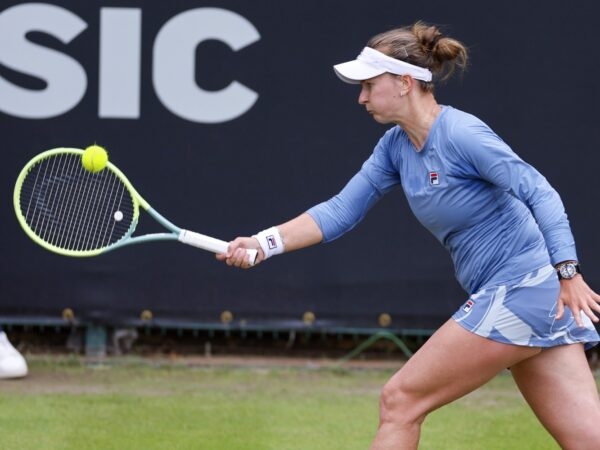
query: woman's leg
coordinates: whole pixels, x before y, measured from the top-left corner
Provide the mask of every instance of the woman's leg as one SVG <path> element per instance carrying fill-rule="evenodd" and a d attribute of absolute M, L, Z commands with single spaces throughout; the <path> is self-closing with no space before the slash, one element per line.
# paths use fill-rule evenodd
<path fill-rule="evenodd" d="M 535 356 L 512 366 L 511 371 L 516 382 L 527 401 L 539 419 L 563 449 L 590 450 L 600 449 L 600 403 L 596 383 L 587 361 L 582 344 L 572 344 L 547 349 Z"/>
<path fill-rule="evenodd" d="M 371 447 L 372 450 L 405 450 L 417 448 L 420 435 L 420 428 L 427 414 L 443 405 L 461 397 L 484 384 L 504 369 L 539 353 L 541 349 L 503 344 L 476 335 L 464 329 L 452 319 L 444 324 L 396 374 L 387 382 L 382 391 L 380 403 L 380 421 L 377 433 Z"/>

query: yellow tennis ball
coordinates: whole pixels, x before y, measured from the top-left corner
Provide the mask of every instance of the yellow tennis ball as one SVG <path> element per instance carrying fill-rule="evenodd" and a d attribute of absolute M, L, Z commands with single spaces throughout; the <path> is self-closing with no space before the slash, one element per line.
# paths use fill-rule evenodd
<path fill-rule="evenodd" d="M 85 169 L 90 172 L 95 173 L 99 172 L 105 168 L 107 164 L 108 160 L 108 154 L 106 150 L 102 147 L 97 145 L 92 145 L 87 147 L 82 155 L 82 164 Z"/>

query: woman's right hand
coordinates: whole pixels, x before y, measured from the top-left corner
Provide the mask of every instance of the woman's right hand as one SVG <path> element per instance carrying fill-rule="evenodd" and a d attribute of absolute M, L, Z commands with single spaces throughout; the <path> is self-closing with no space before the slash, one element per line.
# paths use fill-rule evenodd
<path fill-rule="evenodd" d="M 256 238 L 250 237 L 238 237 L 229 243 L 228 252 L 225 254 L 216 254 L 217 260 L 224 261 L 227 265 L 245 269 L 255 266 L 264 260 L 264 254 Z M 253 249 L 258 251 L 254 264 L 250 264 L 248 254 L 246 249 Z"/>

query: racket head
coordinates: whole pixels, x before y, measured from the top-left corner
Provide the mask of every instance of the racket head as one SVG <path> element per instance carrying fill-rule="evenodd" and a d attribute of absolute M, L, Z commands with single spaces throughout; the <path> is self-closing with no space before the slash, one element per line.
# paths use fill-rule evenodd
<path fill-rule="evenodd" d="M 109 161 L 102 171 L 95 173 L 85 170 L 81 162 L 83 150 L 74 148 L 56 148 L 39 154 L 27 163 L 18 176 L 13 195 L 13 204 L 18 221 L 28 236 L 35 242 L 46 249 L 59 254 L 76 257 L 94 256 L 104 252 L 131 236 L 137 226 L 140 205 L 145 208 L 148 207 L 122 172 Z"/>

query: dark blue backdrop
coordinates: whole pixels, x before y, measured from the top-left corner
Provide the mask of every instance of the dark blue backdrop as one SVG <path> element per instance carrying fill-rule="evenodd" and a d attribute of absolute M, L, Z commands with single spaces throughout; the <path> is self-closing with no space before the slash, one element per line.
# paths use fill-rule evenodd
<path fill-rule="evenodd" d="M 28 39 L 72 57 L 84 68 L 87 84 L 83 98 L 69 110 L 52 118 L 26 119 L 7 112 L 0 92 L 0 129 L 3 139 L 0 183 L 2 242 L 0 257 L 0 316 L 5 322 L 15 318 L 59 318 L 64 308 L 72 308 L 77 318 L 109 324 L 137 321 L 142 310 L 151 309 L 156 320 L 202 323 L 218 322 L 222 310 L 232 311 L 235 323 L 251 325 L 300 324 L 303 312 L 313 310 L 321 326 L 377 327 L 380 313 L 389 313 L 394 327 L 429 328 L 437 326 L 464 301 L 445 250 L 414 220 L 400 190 L 387 195 L 356 230 L 333 243 L 278 257 L 250 271 L 233 270 L 215 261 L 210 254 L 169 242 L 134 246 L 92 259 L 72 259 L 48 253 L 31 242 L 19 228 L 12 209 L 12 191 L 19 169 L 35 154 L 54 147 L 83 147 L 96 142 L 108 148 L 112 161 L 121 168 L 152 206 L 176 224 L 227 240 L 283 222 L 337 192 L 356 171 L 386 128 L 373 122 L 357 104 L 358 88 L 340 83 L 330 66 L 354 57 L 373 34 L 420 19 L 439 24 L 471 48 L 471 67 L 464 77 L 437 88 L 438 101 L 476 114 L 493 127 L 522 157 L 536 166 L 561 193 L 571 220 L 587 280 L 600 290 L 600 244 L 596 234 L 598 191 L 596 184 L 599 134 L 596 107 L 599 98 L 596 20 L 600 7 L 594 2 L 577 3 L 554 0 L 535 6 L 520 1 L 484 2 L 432 0 L 428 2 L 288 1 L 176 1 L 53 1 L 84 21 L 87 27 L 67 44 L 45 33 L 29 33 Z M 259 98 L 246 113 L 222 123 L 200 123 L 177 116 L 162 103 L 152 82 L 155 38 L 165 23 L 176 15 L 208 6 L 234 12 L 254 25 L 261 38 L 236 52 L 216 39 L 203 42 L 196 48 L 195 83 L 206 91 L 219 91 L 235 80 L 256 92 Z M 139 118 L 99 118 L 99 53 L 101 8 L 136 8 L 142 14 Z M 0 52 L 0 80 L 39 92 L 45 83 L 6 66 L 6 44 Z M 11 7 L 25 2 L 1 2 L 0 17 Z M 142 217 L 141 232 L 157 228 Z"/>

